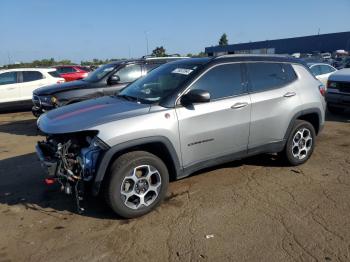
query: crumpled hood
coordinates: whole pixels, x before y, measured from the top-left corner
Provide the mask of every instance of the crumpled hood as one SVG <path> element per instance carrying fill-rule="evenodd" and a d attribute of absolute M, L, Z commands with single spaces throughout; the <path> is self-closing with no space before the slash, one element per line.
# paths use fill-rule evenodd
<path fill-rule="evenodd" d="M 90 83 L 86 81 L 78 80 L 76 81 L 74 81 L 57 84 L 46 86 L 36 89 L 35 89 L 33 93 L 36 95 L 42 96 L 43 95 L 51 95 L 61 91 L 71 90 L 78 89 L 82 88 L 89 85 Z"/>
<path fill-rule="evenodd" d="M 102 98 L 93 99 L 69 105 L 52 110 L 44 114 L 39 118 L 37 123 L 40 130 L 47 134 L 58 134 L 75 132 L 89 130 L 93 130 L 95 126 L 108 122 L 131 117 L 148 113 L 150 109 L 150 105 L 144 104 L 139 104 L 135 102 L 131 102 L 114 97 L 100 97 Z"/>
<path fill-rule="evenodd" d="M 329 76 L 329 80 L 332 81 L 349 82 L 350 82 L 350 68 L 345 68 L 347 69 L 342 69 L 338 71 L 337 71 Z"/>

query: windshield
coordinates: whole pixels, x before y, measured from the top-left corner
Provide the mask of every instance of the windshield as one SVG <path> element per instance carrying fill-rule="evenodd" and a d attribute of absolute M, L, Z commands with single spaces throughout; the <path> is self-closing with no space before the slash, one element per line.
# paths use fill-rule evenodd
<path fill-rule="evenodd" d="M 89 74 L 86 78 L 82 79 L 85 81 L 94 82 L 101 80 L 104 77 L 110 72 L 113 71 L 116 66 L 115 64 L 107 64 L 98 68 L 94 71 L 89 73 Z"/>
<path fill-rule="evenodd" d="M 148 74 L 144 77 L 132 83 L 119 93 L 118 97 L 123 97 L 136 100 L 141 102 L 148 103 L 155 103 L 159 101 L 164 98 L 180 86 L 199 66 L 199 64 L 189 63 L 170 63 L 159 67 L 153 70 Z"/>

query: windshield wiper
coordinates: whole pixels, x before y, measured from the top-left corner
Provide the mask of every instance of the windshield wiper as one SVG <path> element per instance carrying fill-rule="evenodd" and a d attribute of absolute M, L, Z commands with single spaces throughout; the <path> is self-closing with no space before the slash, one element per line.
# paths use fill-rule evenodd
<path fill-rule="evenodd" d="M 130 101 L 134 101 L 138 102 L 139 101 L 137 97 L 135 97 L 127 95 L 118 95 L 115 97 L 117 97 Z"/>

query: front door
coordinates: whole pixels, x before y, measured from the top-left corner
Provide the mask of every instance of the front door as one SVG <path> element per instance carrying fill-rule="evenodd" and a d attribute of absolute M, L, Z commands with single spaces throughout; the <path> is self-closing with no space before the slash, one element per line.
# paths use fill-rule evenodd
<path fill-rule="evenodd" d="M 20 92 L 20 90 L 18 84 L 17 78 L 18 73 L 16 72 L 3 72 L 5 73 L 0 73 L 0 103 L 10 102 L 19 100 Z"/>
<path fill-rule="evenodd" d="M 210 69 L 201 76 L 189 89 L 200 89 L 208 91 L 211 96 L 211 101 L 207 103 L 197 104 L 185 107 L 181 105 L 177 107 L 176 112 L 179 123 L 179 130 L 183 165 L 185 168 L 198 163 L 212 159 L 223 157 L 235 153 L 245 153 L 247 148 L 249 133 L 251 103 L 244 84 L 242 80 L 241 65 L 237 63 L 218 65 Z"/>

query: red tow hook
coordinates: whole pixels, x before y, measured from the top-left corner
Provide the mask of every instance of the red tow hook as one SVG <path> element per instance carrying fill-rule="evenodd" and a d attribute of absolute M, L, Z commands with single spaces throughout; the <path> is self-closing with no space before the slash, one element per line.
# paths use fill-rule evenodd
<path fill-rule="evenodd" d="M 51 185 L 55 183 L 55 179 L 45 178 L 45 181 L 46 185 Z"/>

